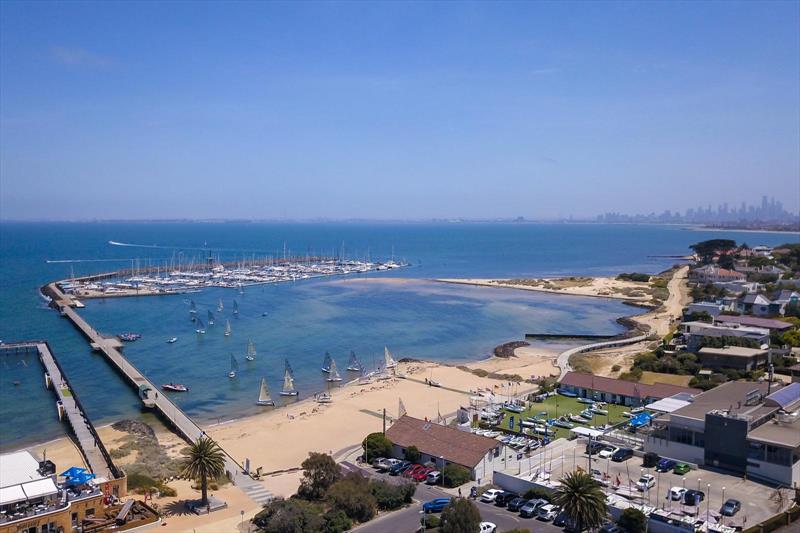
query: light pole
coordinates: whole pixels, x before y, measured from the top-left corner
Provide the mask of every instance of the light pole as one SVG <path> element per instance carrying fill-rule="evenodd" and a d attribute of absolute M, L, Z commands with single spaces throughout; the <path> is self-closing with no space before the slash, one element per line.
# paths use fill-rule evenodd
<path fill-rule="evenodd" d="M 442 479 L 442 488 L 444 488 L 445 484 L 445 465 L 444 461 L 443 456 L 440 456 L 440 459 L 442 463 L 441 477 Z"/>
<path fill-rule="evenodd" d="M 710 491 L 711 487 L 711 483 L 707 484 L 707 491 L 708 495 L 707 502 L 707 512 L 706 521 L 707 523 L 709 519 L 710 509 L 710 505 L 711 495 Z"/>
<path fill-rule="evenodd" d="M 726 488 L 724 485 L 722 488 L 722 503 L 724 507 L 725 501 L 725 494 Z M 724 517 L 720 512 L 720 524 L 723 525 L 724 525 Z"/>

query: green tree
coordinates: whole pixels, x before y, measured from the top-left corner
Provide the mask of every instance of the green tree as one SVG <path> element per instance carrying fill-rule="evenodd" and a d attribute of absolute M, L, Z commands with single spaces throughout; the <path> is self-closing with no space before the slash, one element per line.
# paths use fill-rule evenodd
<path fill-rule="evenodd" d="M 370 491 L 376 501 L 378 508 L 382 510 L 394 510 L 399 508 L 406 504 L 411 502 L 416 489 L 416 484 L 412 483 L 403 483 L 399 484 L 389 483 L 383 480 L 372 480 L 369 484 Z"/>
<path fill-rule="evenodd" d="M 265 505 L 263 510 L 258 513 L 252 520 L 253 524 L 266 533 L 317 533 L 324 530 L 326 522 L 321 513 L 321 508 L 316 504 L 296 498 L 292 498 L 288 500 L 275 500 Z"/>
<path fill-rule="evenodd" d="M 341 510 L 351 519 L 361 522 L 365 522 L 373 518 L 377 505 L 376 499 L 371 492 L 369 481 L 357 472 L 351 472 L 328 488 L 326 499 L 334 510 Z"/>
<path fill-rule="evenodd" d="M 368 435 L 364 440 L 362 444 L 365 451 L 365 461 L 370 464 L 373 459 L 379 457 L 389 457 L 392 453 L 392 443 L 382 432 L 376 432 Z"/>
<path fill-rule="evenodd" d="M 313 500 L 318 500 L 324 497 L 328 488 L 336 482 L 341 476 L 340 468 L 329 454 L 310 452 L 308 458 L 304 460 L 301 465 L 303 469 L 303 478 L 297 493 L 302 498 Z"/>
<path fill-rule="evenodd" d="M 440 529 L 441 533 L 468 533 L 477 532 L 479 529 L 481 518 L 479 510 L 470 500 L 463 498 L 455 498 L 444 508 L 441 518 L 442 523 Z"/>
<path fill-rule="evenodd" d="M 582 531 L 588 528 L 598 528 L 604 521 L 608 513 L 605 496 L 599 483 L 592 478 L 589 474 L 581 470 L 566 473 L 560 480 L 561 485 L 554 492 L 553 502 L 561 507 L 564 513 L 576 524 L 578 531 Z"/>
<path fill-rule="evenodd" d="M 697 255 L 706 260 L 719 251 L 725 251 L 730 250 L 736 247 L 735 241 L 727 239 L 712 239 L 690 245 L 689 248 L 693 250 Z"/>
<path fill-rule="evenodd" d="M 224 453 L 217 443 L 206 437 L 201 437 L 185 449 L 183 453 L 182 469 L 181 476 L 200 480 L 201 492 L 201 499 L 200 506 L 208 505 L 208 478 L 215 479 L 225 474 L 225 457 Z"/>
<path fill-rule="evenodd" d="M 641 511 L 634 508 L 627 508 L 622 512 L 619 520 L 618 521 L 618 525 L 628 533 L 646 533 L 647 529 L 647 525 L 648 517 Z"/>
<path fill-rule="evenodd" d="M 412 463 L 417 463 L 420 461 L 421 455 L 417 447 L 412 445 L 405 449 L 405 459 Z"/>
<path fill-rule="evenodd" d="M 323 533 L 344 533 L 352 528 L 352 522 L 342 510 L 330 510 L 324 515 L 325 525 L 323 529 Z"/>
<path fill-rule="evenodd" d="M 457 487 L 469 481 L 471 477 L 470 471 L 461 465 L 453 464 L 447 464 L 444 468 L 442 472 L 444 485 L 448 487 Z"/>

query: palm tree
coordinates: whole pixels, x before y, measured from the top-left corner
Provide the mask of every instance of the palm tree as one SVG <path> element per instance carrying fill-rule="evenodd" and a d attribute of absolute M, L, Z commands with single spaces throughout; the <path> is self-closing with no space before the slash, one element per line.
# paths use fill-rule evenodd
<path fill-rule="evenodd" d="M 575 525 L 578 531 L 582 531 L 588 528 L 596 528 L 602 525 L 607 515 L 607 509 L 606 498 L 599 483 L 592 478 L 588 473 L 582 470 L 566 473 L 560 480 L 561 485 L 556 489 L 553 500 L 555 504 L 559 505 L 563 511 Z"/>
<path fill-rule="evenodd" d="M 200 479 L 202 497 L 200 506 L 208 505 L 207 488 L 208 478 L 216 479 L 225 473 L 225 464 L 224 453 L 217 443 L 207 437 L 203 436 L 189 446 L 187 450 L 183 452 L 184 457 L 181 475 L 193 479 Z"/>

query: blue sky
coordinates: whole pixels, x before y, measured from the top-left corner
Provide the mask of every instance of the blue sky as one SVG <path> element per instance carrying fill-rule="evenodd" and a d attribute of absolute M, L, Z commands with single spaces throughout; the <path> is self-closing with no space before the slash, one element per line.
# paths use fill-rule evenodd
<path fill-rule="evenodd" d="M 753 199 L 772 193 L 796 211 L 800 200 L 800 2 L 484 3 L 207 3 L 53 3 L 0 3 L 0 217 L 5 218 L 394 218 L 527 216 L 534 219 L 614 211 L 633 213 Z"/>

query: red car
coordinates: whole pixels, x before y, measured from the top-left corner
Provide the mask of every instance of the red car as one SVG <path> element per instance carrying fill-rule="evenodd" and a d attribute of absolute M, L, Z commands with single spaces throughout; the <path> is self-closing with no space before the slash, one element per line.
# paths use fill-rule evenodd
<path fill-rule="evenodd" d="M 412 478 L 416 481 L 420 482 L 425 481 L 428 473 L 433 471 L 435 469 L 428 467 L 424 467 L 419 470 L 412 475 Z"/>
<path fill-rule="evenodd" d="M 402 476 L 408 478 L 412 478 L 414 474 L 416 474 L 420 469 L 424 469 L 423 465 L 418 464 L 414 464 L 408 469 L 404 472 L 403 471 Z"/>

